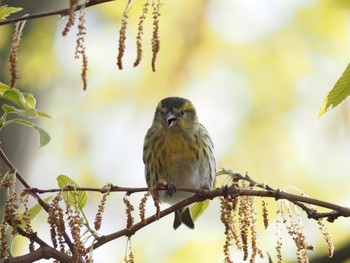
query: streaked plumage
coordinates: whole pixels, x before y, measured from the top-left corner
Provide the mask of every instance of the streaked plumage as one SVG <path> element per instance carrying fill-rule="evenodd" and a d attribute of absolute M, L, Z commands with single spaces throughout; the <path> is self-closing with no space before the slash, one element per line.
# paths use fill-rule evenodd
<path fill-rule="evenodd" d="M 143 154 L 143 160 L 145 164 L 145 175 L 148 186 L 153 186 L 158 180 L 163 179 L 167 182 L 175 183 L 179 187 L 188 187 L 202 189 L 212 189 L 215 176 L 215 161 L 212 142 L 205 127 L 199 123 L 195 108 L 189 100 L 177 97 L 170 97 L 162 100 L 157 106 L 153 122 L 146 135 L 144 143 Z M 182 223 L 193 229 L 194 225 L 188 207 L 182 211 L 175 212 L 174 228 L 176 229 Z M 172 197 L 168 196 L 166 192 L 159 192 L 159 201 L 174 204 L 182 200 L 191 196 L 193 194 L 177 191 Z"/>

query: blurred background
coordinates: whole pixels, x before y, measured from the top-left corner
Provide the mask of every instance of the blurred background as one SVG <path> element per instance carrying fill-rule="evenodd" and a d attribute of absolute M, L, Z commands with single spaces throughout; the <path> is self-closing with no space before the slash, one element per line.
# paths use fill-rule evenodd
<path fill-rule="evenodd" d="M 61 35 L 67 18 L 51 17 L 27 21 L 19 50 L 19 68 L 20 78 L 16 88 L 32 92 L 37 99 L 37 108 L 51 115 L 52 119 L 42 120 L 39 124 L 51 134 L 51 142 L 41 149 L 35 131 L 25 127 L 10 127 L 1 134 L 1 142 L 12 161 L 31 186 L 39 188 L 55 188 L 57 175 L 65 174 L 82 186 L 101 187 L 108 182 L 118 186 L 140 187 L 145 185 L 142 157 L 143 138 L 150 125 L 158 101 L 167 96 L 184 96 L 196 106 L 200 121 L 208 130 L 214 142 L 218 168 L 223 167 L 242 173 L 248 172 L 256 181 L 265 182 L 275 188 L 284 189 L 294 185 L 313 197 L 348 207 L 350 202 L 350 105 L 348 100 L 321 118 L 316 118 L 322 102 L 350 61 L 350 1 L 326 0 L 249 0 L 192 0 L 162 1 L 160 21 L 160 51 L 156 62 L 157 72 L 152 72 L 151 61 L 152 9 L 144 24 L 143 47 L 143 60 L 136 69 L 132 65 L 136 55 L 136 38 L 138 21 L 144 2 L 133 0 L 129 14 L 123 71 L 118 70 L 116 64 L 121 17 L 127 1 L 118 1 L 95 6 L 87 10 L 87 23 L 86 50 L 88 58 L 88 89 L 83 91 L 80 77 L 81 61 L 74 59 L 76 24 L 66 38 Z M 168 216 L 136 233 L 130 241 L 136 262 L 223 262 L 224 227 L 220 220 L 219 200 L 213 200 L 210 207 L 196 223 L 194 231 L 182 227 L 175 232 L 172 228 L 173 215 Z M 123 229 L 127 223 L 121 194 L 111 194 L 108 200 L 100 234 L 106 234 Z M 94 251 L 94 262 L 122 262 L 126 253 L 127 239 L 120 238 Z M 13 25 L 0 26 L 0 78 L 3 83 L 10 83 L 7 64 Z M 20 14 L 43 12 L 67 7 L 65 1 L 1 1 L 12 6 L 23 6 L 25 11 Z M 309 243 L 315 247 L 309 258 L 314 258 L 327 254 L 327 248 L 315 222 L 304 218 L 305 234 Z M 336 252 L 350 242 L 350 228 L 349 219 L 340 218 L 327 226 L 336 246 Z M 274 217 L 276 205 L 270 202 L 270 229 L 260 231 L 259 246 L 274 259 L 276 245 Z M 295 262 L 295 247 L 291 238 L 285 233 L 282 250 L 285 262 Z M 45 214 L 43 212 L 34 222 L 34 229 L 49 240 Z M 101 195 L 91 194 L 86 212 L 92 223 Z M 15 256 L 27 250 L 25 241 L 18 237 L 14 247 Z M 132 195 L 129 200 L 137 207 L 142 195 Z M 234 251 L 231 256 L 235 262 L 241 262 L 242 254 Z M 147 211 L 149 215 L 155 212 L 150 201 Z M 134 218 L 138 222 L 138 210 Z M 333 259 L 325 262 L 340 262 Z"/>

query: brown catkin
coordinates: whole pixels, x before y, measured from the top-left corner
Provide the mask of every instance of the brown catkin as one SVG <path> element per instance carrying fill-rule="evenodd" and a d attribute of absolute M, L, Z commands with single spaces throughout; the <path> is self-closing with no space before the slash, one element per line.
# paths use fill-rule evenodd
<path fill-rule="evenodd" d="M 159 24 L 160 10 L 161 4 L 160 0 L 158 0 L 157 3 L 153 2 L 152 4 L 153 10 L 153 26 L 152 41 L 151 39 L 152 45 L 152 71 L 155 72 L 156 70 L 156 61 L 158 53 L 160 49 L 159 30 Z"/>
<path fill-rule="evenodd" d="M 225 242 L 223 246 L 224 258 L 224 263 L 233 263 L 230 256 L 230 247 L 232 242 L 233 236 L 232 230 L 234 225 L 233 220 L 233 213 L 232 209 L 233 207 L 232 203 L 227 200 L 226 198 L 222 197 L 220 197 L 221 213 L 221 220 L 225 227 L 225 238 L 226 238 Z"/>
<path fill-rule="evenodd" d="M 322 219 L 318 219 L 317 222 L 319 226 L 319 230 L 320 230 L 322 235 L 328 246 L 328 257 L 331 258 L 333 256 L 334 252 L 334 244 L 330 235 Z"/>
<path fill-rule="evenodd" d="M 143 28 L 143 24 L 146 18 L 148 12 L 148 8 L 149 4 L 147 0 L 143 7 L 142 14 L 139 18 L 138 28 L 137 32 L 136 43 L 137 55 L 135 61 L 133 65 L 135 67 L 139 65 L 142 59 L 142 51 L 143 53 L 142 46 L 142 42 Z"/>
<path fill-rule="evenodd" d="M 131 1 L 129 0 L 124 10 L 119 33 L 119 43 L 118 48 L 117 65 L 120 70 L 124 69 L 123 68 L 123 64 L 122 60 L 124 55 L 126 46 L 125 47 L 126 36 L 126 32 L 128 16 L 129 9 L 130 3 Z"/>
<path fill-rule="evenodd" d="M 12 39 L 11 47 L 9 56 L 8 61 L 8 67 L 11 75 L 11 79 L 10 86 L 14 88 L 16 84 L 20 77 L 18 71 L 18 52 L 19 44 L 21 39 L 24 26 L 26 21 L 22 21 L 15 24 L 15 30 Z"/>
<path fill-rule="evenodd" d="M 261 198 L 262 204 L 262 208 L 263 220 L 264 228 L 267 229 L 269 225 L 268 215 L 267 202 L 265 198 L 263 197 Z"/>
<path fill-rule="evenodd" d="M 7 241 L 7 235 L 6 230 L 8 226 L 6 222 L 3 222 L 0 226 L 0 259 L 4 259 L 7 255 L 7 250 L 8 246 Z"/>
<path fill-rule="evenodd" d="M 108 187 L 108 191 L 103 194 L 103 197 L 98 207 L 98 209 L 97 213 L 95 217 L 94 226 L 95 230 L 100 230 L 102 221 L 102 216 L 104 212 L 105 208 L 106 201 L 108 196 L 109 196 L 110 192 L 110 187 Z"/>
<path fill-rule="evenodd" d="M 148 199 L 149 196 L 151 196 L 151 193 L 148 191 L 141 200 L 139 207 L 139 212 L 140 218 L 143 223 L 146 223 L 145 216 L 145 209 L 146 203 Z"/>
<path fill-rule="evenodd" d="M 63 36 L 66 36 L 70 30 L 70 28 L 74 25 L 75 21 L 75 12 L 77 8 L 78 2 L 78 0 L 70 0 L 70 5 L 68 15 L 68 20 L 62 33 Z"/>
<path fill-rule="evenodd" d="M 124 195 L 123 201 L 126 206 L 127 223 L 126 229 L 131 229 L 132 226 L 134 222 L 134 217 L 133 219 L 132 212 L 134 211 L 134 207 L 133 206 L 127 198 L 127 194 L 125 197 Z"/>
<path fill-rule="evenodd" d="M 75 58 L 77 59 L 81 58 L 82 60 L 82 67 L 81 76 L 83 84 L 83 90 L 86 90 L 87 86 L 87 79 L 88 61 L 87 57 L 85 44 L 86 28 L 86 24 L 85 15 L 86 17 L 85 5 L 83 5 L 80 10 L 79 19 L 78 30 L 76 43 Z"/>

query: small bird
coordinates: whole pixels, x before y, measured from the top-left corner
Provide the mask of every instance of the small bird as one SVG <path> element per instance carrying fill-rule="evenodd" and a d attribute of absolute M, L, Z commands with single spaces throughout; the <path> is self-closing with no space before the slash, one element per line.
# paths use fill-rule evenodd
<path fill-rule="evenodd" d="M 194 107 L 190 101 L 184 98 L 176 97 L 169 97 L 160 101 L 156 108 L 152 125 L 148 130 L 144 140 L 143 155 L 143 161 L 145 165 L 145 176 L 148 187 L 152 187 L 157 182 L 162 179 L 169 183 L 174 184 L 178 187 L 186 187 L 200 189 L 211 190 L 215 179 L 216 169 L 216 163 L 213 151 L 213 143 L 205 127 L 199 123 L 196 111 Z M 175 212 L 175 217 L 173 226 L 175 230 L 183 223 L 190 228 L 194 229 L 194 224 L 189 207 Z M 178 191 L 170 194 L 166 191 L 159 191 L 158 194 L 159 201 L 174 204 L 187 198 L 193 195 L 192 193 Z"/>

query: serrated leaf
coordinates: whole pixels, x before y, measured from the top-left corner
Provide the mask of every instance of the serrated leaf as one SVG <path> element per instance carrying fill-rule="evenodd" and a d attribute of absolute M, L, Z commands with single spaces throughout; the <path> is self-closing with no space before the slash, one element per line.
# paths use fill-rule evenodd
<path fill-rule="evenodd" d="M 28 121 L 21 119 L 14 119 L 7 122 L 7 123 L 12 122 L 10 123 L 15 123 L 20 124 L 31 127 L 37 130 L 37 131 L 39 135 L 40 143 L 40 147 L 45 145 L 49 143 L 50 141 L 50 136 L 45 130 L 38 126 Z M 4 123 L 5 126 L 7 124 L 5 123 Z"/>
<path fill-rule="evenodd" d="M 0 20 L 5 19 L 10 15 L 13 13 L 19 12 L 19 11 L 23 10 L 23 8 L 17 7 L 9 7 L 6 5 L 2 5 L 4 6 L 0 6 Z"/>
<path fill-rule="evenodd" d="M 28 210 L 29 215 L 29 219 L 32 220 L 36 217 L 43 208 L 38 202 L 37 204 L 32 207 Z M 42 200 L 46 203 L 48 203 L 51 199 L 53 197 L 52 195 Z M 23 213 L 19 215 L 19 220 L 22 221 L 23 215 Z M 21 227 L 24 228 L 24 222 L 21 222 Z"/>
<path fill-rule="evenodd" d="M 324 114 L 330 109 L 335 107 L 341 103 L 346 97 L 350 95 L 350 63 L 342 75 L 338 80 L 333 88 L 328 94 L 322 104 L 319 112 L 318 117 L 322 116 Z"/>
<path fill-rule="evenodd" d="M 191 212 L 192 219 L 195 221 L 199 218 L 208 207 L 210 202 L 209 200 L 204 200 L 204 201 L 196 203 L 190 208 Z"/>
<path fill-rule="evenodd" d="M 86 192 L 84 191 L 76 191 L 72 190 L 74 191 L 66 191 L 62 193 L 62 197 L 67 204 L 68 201 L 70 205 L 72 205 L 81 210 L 82 208 L 86 206 L 88 200 L 88 196 Z M 57 178 L 58 184 L 61 189 L 63 189 L 66 187 L 73 187 L 74 189 L 79 187 L 77 183 L 75 183 L 72 179 L 65 175 L 59 175 Z"/>

